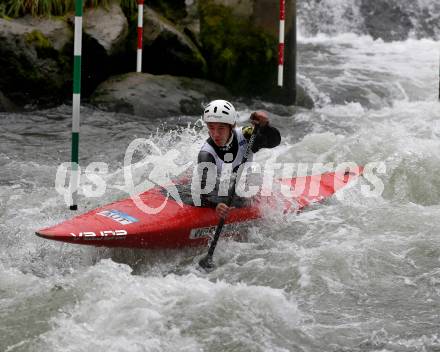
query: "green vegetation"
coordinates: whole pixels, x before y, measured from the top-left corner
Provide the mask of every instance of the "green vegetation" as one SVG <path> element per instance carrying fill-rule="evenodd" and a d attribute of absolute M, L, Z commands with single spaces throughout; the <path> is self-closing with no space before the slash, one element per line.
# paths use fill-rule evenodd
<path fill-rule="evenodd" d="M 48 38 L 41 32 L 37 30 L 33 30 L 32 32 L 26 34 L 25 37 L 25 41 L 29 44 L 34 44 L 38 47 L 43 48 L 51 48 L 52 46 Z"/>
<path fill-rule="evenodd" d="M 4 3 L 1 3 L 0 6 L 0 18 L 6 17 L 6 7 Z"/>
<path fill-rule="evenodd" d="M 60 64 L 61 66 L 63 61 L 54 48 L 52 43 L 50 39 L 45 36 L 41 31 L 37 30 L 33 30 L 33 31 L 25 34 L 24 37 L 25 42 L 29 45 L 32 45 L 35 49 L 40 59 L 41 58 L 50 58 L 54 60 L 60 60 Z"/>
<path fill-rule="evenodd" d="M 201 19 L 201 40 L 203 48 L 203 53 L 208 63 L 210 78 L 225 85 L 235 93 L 243 95 L 259 94 L 263 93 L 274 84 L 276 72 L 277 45 L 276 38 L 253 25 L 250 20 L 238 17 L 234 15 L 231 8 L 215 4 L 210 0 L 199 2 L 199 7 Z"/>
<path fill-rule="evenodd" d="M 35 17 L 40 16 L 62 16 L 67 13 L 75 10 L 75 0 L 0 0 L 0 17 L 8 17 L 15 18 L 30 15 Z M 180 20 L 186 16 L 186 8 L 184 0 L 145 0 L 145 4 L 152 7 L 169 19 L 173 21 Z M 102 6 L 106 7 L 112 2 L 116 2 L 120 4 L 124 12 L 129 19 L 132 16 L 137 16 L 137 11 L 138 5 L 137 0 L 82 0 L 84 8 L 90 8 Z"/>
<path fill-rule="evenodd" d="M 2 4 L 0 4 L 0 16 L 2 17 L 9 16 L 14 18 L 26 15 L 39 16 L 61 16 L 75 9 L 75 0 L 3 0 Z M 131 13 L 137 10 L 137 0 L 115 0 L 119 2 L 126 13 Z M 89 8 L 101 6 L 107 7 L 112 0 L 83 0 L 84 7 Z"/>
<path fill-rule="evenodd" d="M 34 16 L 41 15 L 49 14 L 58 15 L 64 14 L 71 4 L 71 1 L 53 0 L 45 0 L 41 1 L 35 0 L 5 0 L 6 15 L 13 17 L 18 17 L 26 14 L 30 14 Z"/>

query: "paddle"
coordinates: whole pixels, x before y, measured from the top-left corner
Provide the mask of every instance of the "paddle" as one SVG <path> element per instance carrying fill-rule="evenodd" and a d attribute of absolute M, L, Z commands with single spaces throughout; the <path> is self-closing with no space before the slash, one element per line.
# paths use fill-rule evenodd
<path fill-rule="evenodd" d="M 228 207 L 231 206 L 232 200 L 235 193 L 235 188 L 237 180 L 237 175 L 239 167 L 244 164 L 247 160 L 254 144 L 255 140 L 257 134 L 259 129 L 259 125 L 255 125 L 242 160 L 240 164 L 235 167 L 231 175 L 232 181 L 229 187 L 228 192 L 228 197 L 225 203 Z M 214 268 L 213 255 L 219 238 L 223 227 L 225 222 L 225 217 L 222 217 L 219 222 L 216 228 L 214 236 L 209 248 L 207 255 L 198 262 L 200 266 L 205 269 L 210 269 Z"/>

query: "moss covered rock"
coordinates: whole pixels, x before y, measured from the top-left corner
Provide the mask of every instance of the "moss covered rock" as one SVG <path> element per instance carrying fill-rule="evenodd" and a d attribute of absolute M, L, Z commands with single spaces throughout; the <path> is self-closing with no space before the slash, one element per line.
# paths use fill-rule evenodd
<path fill-rule="evenodd" d="M 71 90 L 71 63 L 72 41 L 73 35 L 71 30 L 65 22 L 60 20 L 36 19 L 28 17 L 17 20 L 10 20 L 0 19 L 0 65 L 2 72 L 0 76 L 0 90 L 14 102 L 20 106 L 30 103 L 53 104 L 62 101 Z"/>
<path fill-rule="evenodd" d="M 263 93 L 276 82 L 277 51 L 277 40 L 274 36 L 255 26 L 249 18 L 235 15 L 233 9 L 216 3 L 210 0 L 199 2 L 200 22 L 200 36 L 203 47 L 203 53 L 208 63 L 209 77 L 216 81 L 225 85 L 236 94 L 243 95 L 258 95 Z"/>
<path fill-rule="evenodd" d="M 186 5 L 186 0 L 145 0 L 145 4 L 151 8 L 153 8 L 156 12 L 160 13 L 169 20 L 174 23 L 178 22 L 183 19 L 187 16 Z"/>
<path fill-rule="evenodd" d="M 253 14 L 255 4 L 256 0 L 212 0 L 213 3 L 218 5 L 222 5 L 229 8 L 233 11 L 234 15 L 237 15 L 244 18 L 251 18 Z M 277 2 L 274 7 L 278 7 L 278 3 Z"/>

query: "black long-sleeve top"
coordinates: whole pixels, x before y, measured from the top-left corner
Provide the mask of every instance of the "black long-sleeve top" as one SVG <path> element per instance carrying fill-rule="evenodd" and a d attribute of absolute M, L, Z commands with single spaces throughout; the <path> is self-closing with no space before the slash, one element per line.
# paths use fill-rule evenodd
<path fill-rule="evenodd" d="M 265 126 L 260 128 L 253 145 L 252 152 L 255 153 L 263 148 L 273 148 L 279 145 L 281 141 L 281 136 L 279 130 L 276 128 L 268 124 Z M 213 148 L 219 157 L 225 163 L 229 163 L 223 160 L 226 153 L 232 153 L 233 157 L 229 162 L 236 159 L 235 158 L 238 152 L 239 145 L 238 144 L 238 140 L 234 130 L 233 131 L 233 138 L 232 143 L 225 147 L 218 147 L 210 136 L 207 141 Z M 201 195 L 202 206 L 215 207 L 218 203 L 225 202 L 227 197 L 223 196 L 217 196 L 218 188 L 218 183 L 214 190 L 208 194 Z M 198 163 L 207 162 L 215 163 L 214 157 L 209 153 L 205 151 L 200 151 L 198 155 Z M 246 139 L 249 140 L 253 131 L 253 126 L 247 126 L 242 129 L 243 134 Z M 201 182 L 201 189 L 204 189 L 206 185 L 207 173 L 206 168 L 200 178 Z"/>

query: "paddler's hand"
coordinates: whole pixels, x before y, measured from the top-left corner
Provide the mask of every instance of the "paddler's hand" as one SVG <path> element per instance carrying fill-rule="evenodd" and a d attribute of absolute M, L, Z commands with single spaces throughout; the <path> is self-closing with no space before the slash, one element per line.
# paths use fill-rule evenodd
<path fill-rule="evenodd" d="M 269 122 L 269 119 L 267 113 L 262 111 L 256 111 L 251 114 L 250 117 L 251 122 L 255 125 L 257 124 L 261 127 L 262 127 L 266 126 Z"/>
<path fill-rule="evenodd" d="M 217 215 L 221 218 L 226 218 L 231 208 L 232 207 L 228 207 L 226 204 L 222 203 L 218 203 L 216 207 L 216 211 Z"/>

